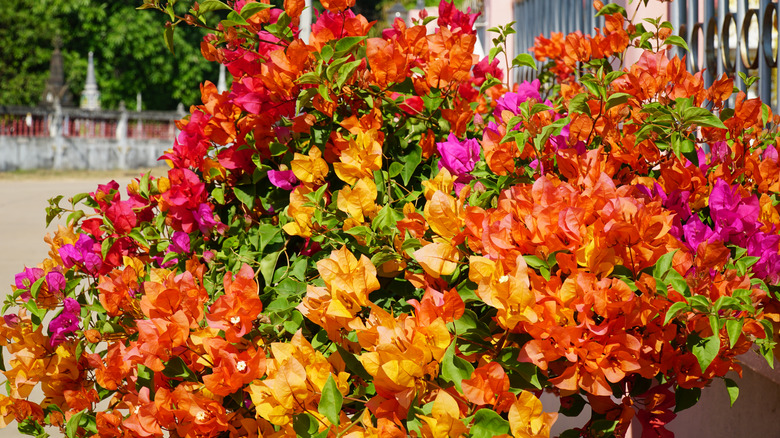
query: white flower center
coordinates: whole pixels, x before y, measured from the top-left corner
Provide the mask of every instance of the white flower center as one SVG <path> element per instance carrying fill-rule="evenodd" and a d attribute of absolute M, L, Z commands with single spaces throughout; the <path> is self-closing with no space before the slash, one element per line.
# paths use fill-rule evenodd
<path fill-rule="evenodd" d="M 234 316 L 229 319 L 230 323 L 236 325 L 234 324 L 239 324 L 241 320 L 239 316 Z"/>
<path fill-rule="evenodd" d="M 498 282 L 502 284 L 507 282 L 509 280 L 509 276 L 507 275 L 503 275 L 505 276 L 500 277 L 498 281 Z"/>
<path fill-rule="evenodd" d="M 199 411 L 196 415 L 195 417 L 197 421 L 202 422 L 206 420 L 207 416 L 206 412 L 204 411 Z"/>
<path fill-rule="evenodd" d="M 239 372 L 243 372 L 245 369 L 246 371 L 247 366 L 245 361 L 240 361 L 236 364 L 236 368 Z"/>

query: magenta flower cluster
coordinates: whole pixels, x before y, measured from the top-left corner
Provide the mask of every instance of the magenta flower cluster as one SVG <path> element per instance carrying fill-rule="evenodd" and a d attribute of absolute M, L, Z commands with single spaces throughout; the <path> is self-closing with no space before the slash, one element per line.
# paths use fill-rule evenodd
<path fill-rule="evenodd" d="M 82 268 L 87 272 L 95 276 L 102 267 L 102 260 L 100 254 L 100 246 L 91 238 L 85 234 L 81 234 L 75 244 L 68 244 L 63 246 L 58 250 L 65 269 L 69 269 L 76 265 Z"/>
<path fill-rule="evenodd" d="M 49 325 L 50 341 L 51 346 L 55 347 L 64 341 L 66 336 L 73 333 L 79 329 L 80 314 L 81 308 L 80 304 L 73 298 L 65 298 L 63 301 L 63 311 L 51 321 Z"/>
<path fill-rule="evenodd" d="M 759 200 L 756 195 L 742 196 L 737 185 L 732 186 L 720 178 L 715 183 L 709 197 L 709 215 L 712 225 L 705 223 L 697 214 L 693 214 L 688 203 L 690 191 L 676 190 L 669 194 L 664 193 L 657 183 L 653 190 L 639 185 L 639 190 L 649 197 L 659 197 L 665 207 L 675 212 L 675 222 L 671 232 L 695 254 L 702 244 L 708 244 L 720 241 L 727 245 L 735 245 L 745 249 L 748 256 L 758 258 L 752 269 L 755 276 L 771 283 L 780 282 L 780 236 L 762 231 L 762 224 L 759 219 L 761 211 Z M 717 161 L 717 153 L 714 148 L 713 155 Z"/>

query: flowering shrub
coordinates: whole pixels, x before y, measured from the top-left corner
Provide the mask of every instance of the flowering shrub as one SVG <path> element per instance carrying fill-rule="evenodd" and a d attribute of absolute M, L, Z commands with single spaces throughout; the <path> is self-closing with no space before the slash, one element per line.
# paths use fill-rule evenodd
<path fill-rule="evenodd" d="M 724 377 L 754 345 L 771 363 L 780 287 L 780 179 L 776 119 L 766 105 L 740 92 L 727 108 L 734 85 L 725 76 L 706 89 L 700 74 L 687 73 L 684 60 L 666 58 L 668 25 L 656 22 L 630 23 L 614 4 L 600 10 L 607 24 L 594 35 L 540 36 L 533 52 L 545 64 L 537 80 L 506 88 L 495 56 L 504 50 L 500 45 L 484 60 L 473 57 L 475 15 L 442 2 L 433 34 L 424 26 L 435 18 L 422 16 L 411 27 L 398 20 L 378 37 L 366 37 L 373 24 L 347 9 L 355 0 L 323 0 L 308 43 L 297 37 L 303 0 L 286 0 L 281 10 L 260 2 L 204 0 L 182 18 L 156 0 L 148 0 L 143 7 L 166 10 L 173 22 L 165 30 L 169 36 L 177 24 L 207 22 L 216 15 L 224 17 L 200 46 L 205 58 L 225 64 L 233 78 L 231 89 L 221 93 L 208 81 L 201 88 L 203 104 L 192 107 L 171 150 L 162 157 L 172 166 L 165 177 L 141 176 L 123 190 L 113 181 L 62 205 L 53 199 L 48 218 L 67 214 L 66 225 L 49 238 L 50 258 L 18 274 L 5 308 L 0 340 L 8 356 L 6 395 L 0 398 L 2 426 L 16 419 L 22 432 L 40 437 L 50 425 L 69 436 L 334 436 L 485 436 L 547 437 L 558 414 L 543 412 L 538 396 L 545 390 L 560 397 L 562 415 L 576 415 L 589 404 L 591 420 L 561 437 L 622 436 L 635 415 L 647 436 L 671 436 L 663 425 L 698 399 L 700 388 L 719 378 L 736 398 L 736 383 Z M 638 63 L 618 69 L 630 45 L 643 52 Z M 528 68 L 530 55 L 519 55 L 511 65 Z M 500 44 L 512 32 L 509 26 L 497 29 Z M 36 386 L 44 392 L 43 400 L 29 400 Z"/>

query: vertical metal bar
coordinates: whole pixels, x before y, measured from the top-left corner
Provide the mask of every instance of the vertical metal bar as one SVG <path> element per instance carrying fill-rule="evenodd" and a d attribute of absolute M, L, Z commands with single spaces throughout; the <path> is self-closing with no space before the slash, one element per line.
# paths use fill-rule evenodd
<path fill-rule="evenodd" d="M 517 27 L 518 32 L 515 38 L 515 43 L 517 48 L 522 47 L 525 43 L 527 41 L 529 29 L 527 27 L 527 21 L 524 15 L 524 9 L 527 2 L 522 0 L 515 2 L 513 10 L 515 19 L 518 24 Z M 518 69 L 514 71 L 513 83 L 517 83 L 522 81 L 522 69 Z"/>
<path fill-rule="evenodd" d="M 669 13 L 670 17 L 669 20 L 673 27 L 674 31 L 679 33 L 681 26 L 682 21 L 681 20 L 679 9 L 679 2 L 674 2 L 669 4 Z"/>
<path fill-rule="evenodd" d="M 733 34 L 736 34 L 735 55 L 736 74 L 742 73 L 747 74 L 747 70 L 740 56 L 741 50 L 741 43 L 740 32 L 745 18 L 747 6 L 747 0 L 737 0 L 737 9 L 736 28 Z M 737 77 L 736 77 L 737 85 L 741 91 L 747 91 L 743 81 Z"/>
<path fill-rule="evenodd" d="M 686 41 L 691 52 L 687 53 L 689 70 L 693 72 L 695 70 L 693 67 L 698 64 L 698 60 L 693 60 L 693 49 L 691 45 L 693 39 L 694 25 L 698 22 L 699 14 L 699 5 L 698 0 L 688 0 L 688 7 L 686 21 L 687 24 L 686 33 L 683 37 Z M 700 48 L 696 48 L 698 52 Z"/>
<path fill-rule="evenodd" d="M 680 36 L 687 41 L 689 40 L 690 26 L 688 26 L 688 8 L 691 3 L 696 3 L 697 0 L 684 0 L 677 3 L 677 15 L 678 13 L 680 28 L 676 30 Z M 681 58 L 685 55 L 683 48 L 675 48 L 675 50 L 671 53 L 675 54 Z"/>
<path fill-rule="evenodd" d="M 516 47 L 516 51 L 518 51 L 525 45 L 528 38 L 528 34 L 527 23 L 523 15 L 523 9 L 527 1 L 520 1 L 513 4 L 514 20 L 518 23 L 518 27 L 515 41 Z M 522 68 L 514 71 L 514 78 L 513 82 L 516 83 L 522 82 Z"/>
<path fill-rule="evenodd" d="M 575 12 L 576 8 L 576 1 L 570 0 L 567 3 L 567 20 L 566 27 L 563 33 L 565 35 L 574 31 L 576 24 L 575 25 L 576 16 Z"/>
<path fill-rule="evenodd" d="M 533 35 L 533 37 L 540 35 L 546 36 L 546 25 L 547 19 L 546 10 L 549 3 L 550 2 L 546 1 L 534 0 L 535 9 L 535 13 L 533 15 L 533 19 L 536 30 Z M 532 72 L 529 72 L 528 76 L 528 80 L 532 80 Z"/>
<path fill-rule="evenodd" d="M 780 62 L 775 69 L 775 97 L 776 99 L 774 111 L 776 113 L 780 112 Z M 776 60 L 780 61 L 780 30 L 777 34 L 776 45 L 776 49 L 774 55 Z M 776 17 L 780 17 L 780 10 L 776 9 L 775 12 L 777 14 Z M 780 21 L 779 19 L 776 19 L 775 22 Z M 777 4 L 774 6 L 778 6 Z"/>
<path fill-rule="evenodd" d="M 703 60 L 703 64 L 706 69 L 704 74 L 705 86 L 709 86 L 713 83 L 716 72 L 711 71 L 707 66 L 707 26 L 711 18 L 715 16 L 715 7 L 714 0 L 705 0 L 704 14 L 700 21 L 703 23 L 704 35 L 700 47 L 700 51 L 704 53 Z"/>
<path fill-rule="evenodd" d="M 717 17 L 718 29 L 717 36 L 718 46 L 716 51 L 716 55 L 718 63 L 718 72 L 717 76 L 719 77 L 726 72 L 726 63 L 723 57 L 723 52 L 722 30 L 724 26 L 725 18 L 729 11 L 728 0 L 717 0 Z"/>
<path fill-rule="evenodd" d="M 542 15 L 536 17 L 541 24 L 541 32 L 545 37 L 549 37 L 550 28 L 553 21 L 553 15 L 558 15 L 551 11 L 551 2 L 547 1 L 543 1 L 541 6 L 542 10 Z"/>
<path fill-rule="evenodd" d="M 772 72 L 767 60 L 764 55 L 762 43 L 763 43 L 764 32 L 769 32 L 771 36 L 771 25 L 767 28 L 763 28 L 763 16 L 770 2 L 769 0 L 760 0 L 758 21 L 759 29 L 759 38 L 756 55 L 759 60 L 759 68 L 758 73 L 759 79 L 758 84 L 760 97 L 763 102 L 767 103 L 771 102 L 771 74 Z"/>
<path fill-rule="evenodd" d="M 588 35 L 592 35 L 596 26 L 595 17 L 592 9 L 589 4 L 588 0 L 585 0 L 585 4 L 584 13 L 586 16 L 587 24 L 584 33 Z"/>

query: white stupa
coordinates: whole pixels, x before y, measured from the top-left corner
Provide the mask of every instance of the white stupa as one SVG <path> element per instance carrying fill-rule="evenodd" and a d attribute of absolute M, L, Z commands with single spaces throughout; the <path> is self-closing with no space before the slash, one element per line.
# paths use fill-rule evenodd
<path fill-rule="evenodd" d="M 80 108 L 88 110 L 97 110 L 101 109 L 100 102 L 100 94 L 95 77 L 93 56 L 93 52 L 91 50 L 88 55 L 88 68 L 86 82 L 84 90 L 82 91 L 80 103 Z"/>

